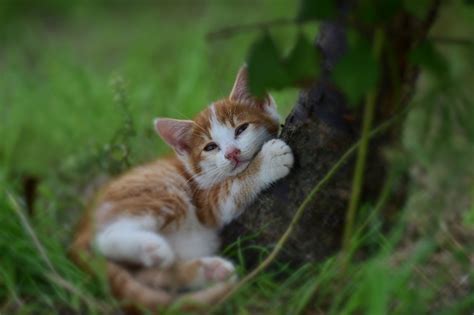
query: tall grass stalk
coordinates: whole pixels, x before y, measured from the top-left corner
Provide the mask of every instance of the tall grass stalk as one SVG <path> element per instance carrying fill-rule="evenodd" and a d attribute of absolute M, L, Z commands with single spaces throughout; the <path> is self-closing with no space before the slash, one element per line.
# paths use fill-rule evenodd
<path fill-rule="evenodd" d="M 377 95 L 375 86 L 367 95 L 364 107 L 362 132 L 361 136 L 360 145 L 358 148 L 357 158 L 355 167 L 350 199 L 346 215 L 343 240 L 343 252 L 348 253 L 350 250 L 356 211 L 358 207 L 364 179 L 364 172 L 366 164 L 369 140 L 370 140 L 370 132 L 374 116 Z M 375 31 L 373 48 L 373 52 L 375 60 L 378 61 L 382 50 L 384 39 L 384 31 L 380 28 Z"/>

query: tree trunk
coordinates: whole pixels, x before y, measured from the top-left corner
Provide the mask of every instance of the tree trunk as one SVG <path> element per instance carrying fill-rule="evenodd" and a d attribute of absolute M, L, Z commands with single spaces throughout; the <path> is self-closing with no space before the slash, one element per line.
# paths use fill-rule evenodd
<path fill-rule="evenodd" d="M 331 70 L 346 50 L 346 33 L 345 14 L 341 13 L 338 19 L 323 23 L 316 45 L 323 55 L 323 75 L 312 86 L 302 91 L 291 113 L 286 119 L 281 136 L 291 147 L 295 155 L 295 166 L 290 175 L 277 183 L 269 190 L 261 194 L 258 200 L 244 212 L 242 216 L 223 230 L 224 246 L 234 243 L 237 239 L 252 236 L 250 240 L 245 241 L 242 246 L 249 266 L 255 264 L 261 254 L 254 245 L 270 247 L 282 236 L 295 212 L 309 192 L 324 176 L 333 165 L 358 138 L 358 131 L 361 124 L 361 107 L 349 110 L 344 96 L 331 81 Z M 286 261 L 296 264 L 307 261 L 318 261 L 332 254 L 340 248 L 347 206 L 352 182 L 353 161 L 349 161 L 332 179 L 329 184 L 320 191 L 308 207 L 280 257 Z M 406 106 L 414 90 L 418 70 L 408 60 L 409 53 L 415 44 L 424 39 L 436 15 L 439 2 L 435 0 L 425 19 L 420 20 L 404 12 L 401 12 L 383 27 L 389 43 L 389 53 L 383 53 L 381 59 L 381 74 L 377 94 L 377 110 L 373 125 L 383 122 L 401 107 Z M 400 139 L 400 130 L 399 126 L 372 141 L 369 149 L 363 196 L 363 202 L 375 201 L 384 182 L 388 166 L 381 152 L 382 147 L 395 145 Z M 370 39 L 373 35 L 371 31 L 363 33 Z"/>

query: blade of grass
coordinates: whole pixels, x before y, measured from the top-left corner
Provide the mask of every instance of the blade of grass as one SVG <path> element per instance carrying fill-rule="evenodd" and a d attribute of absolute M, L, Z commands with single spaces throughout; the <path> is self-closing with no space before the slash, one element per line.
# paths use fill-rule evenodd
<path fill-rule="evenodd" d="M 31 239 L 41 258 L 46 265 L 52 273 L 59 276 L 58 272 L 53 265 L 46 252 L 46 251 L 39 240 L 34 230 L 26 217 L 21 209 L 21 208 L 17 201 L 12 194 L 7 192 L 6 194 L 11 207 L 20 220 L 23 227 Z"/>
<path fill-rule="evenodd" d="M 58 272 L 49 258 L 46 250 L 39 239 L 29 221 L 22 210 L 21 207 L 11 193 L 7 192 L 6 195 L 11 207 L 20 220 L 21 223 L 26 232 L 30 237 L 41 258 L 50 271 L 46 276 L 49 280 L 81 299 L 90 309 L 98 309 L 105 312 L 107 307 L 82 291 L 74 285 L 62 277 Z"/>

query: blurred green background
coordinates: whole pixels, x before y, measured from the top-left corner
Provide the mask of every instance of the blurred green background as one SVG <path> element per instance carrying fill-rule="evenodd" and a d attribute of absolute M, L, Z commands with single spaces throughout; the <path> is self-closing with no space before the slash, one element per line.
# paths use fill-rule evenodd
<path fill-rule="evenodd" d="M 93 6 L 79 1 L 66 2 L 60 1 L 31 2 L 35 5 L 20 5 L 11 0 L 2 3 L 9 19 L 3 20 L 0 87 L 2 107 L 0 129 L 2 136 L 2 165 L 13 165 L 14 169 L 41 175 L 62 163 L 64 159 L 91 146 L 100 145 L 108 141 L 121 123 L 120 109 L 114 101 L 114 89 L 111 83 L 117 77 L 124 79 L 132 116 L 140 142 L 135 140 L 137 159 L 150 159 L 162 150 L 161 142 L 153 135 L 151 121 L 156 116 L 190 118 L 212 101 L 224 97 L 231 89 L 236 72 L 245 59 L 248 47 L 258 31 L 245 33 L 227 40 L 207 41 L 206 34 L 226 26 L 293 16 L 297 6 L 281 1 L 242 2 L 236 1 L 167 1 L 163 2 L 141 1 L 134 4 L 118 1 L 113 5 L 107 0 Z M 276 94 L 284 115 L 294 100 L 295 91 Z M 276 31 L 282 39 L 291 38 L 293 29 L 287 27 Z"/>
<path fill-rule="evenodd" d="M 170 151 L 154 133 L 151 121 L 158 116 L 190 118 L 211 102 L 227 95 L 231 89 L 236 72 L 245 60 L 249 46 L 260 33 L 258 28 L 223 39 L 209 40 L 206 35 L 223 27 L 294 17 L 298 8 L 296 2 L 275 0 L 261 1 L 123 1 L 1 0 L 0 8 L 0 314 L 115 314 L 115 305 L 103 283 L 99 285 L 73 265 L 65 256 L 73 227 L 91 193 L 105 177 Z M 282 265 L 281 270 L 264 273 L 221 311 L 230 314 L 347 314 L 357 311 L 362 314 L 422 314 L 435 309 L 441 313 L 466 314 L 474 310 L 472 278 L 474 209 L 473 205 L 474 109 L 474 50 L 472 44 L 456 44 L 440 41 L 438 47 L 450 66 L 443 80 L 423 72 L 413 102 L 418 104 L 404 123 L 402 143 L 387 154 L 398 172 L 409 173 L 411 181 L 398 241 L 364 262 L 354 263 L 352 279 L 341 278 L 332 260 L 321 264 L 308 264 L 295 271 Z M 474 39 L 474 11 L 460 0 L 445 3 L 430 36 Z M 282 51 L 289 51 L 299 30 L 293 26 L 275 26 L 270 30 Z M 297 98 L 297 89 L 272 92 L 284 118 Z M 377 244 L 387 244 L 378 221 L 373 221 L 369 237 Z M 29 205 L 28 194 L 30 185 L 37 187 L 34 211 Z M 309 22 L 305 27 L 308 37 L 315 37 L 317 25 Z M 44 246 L 45 258 L 32 238 Z"/>

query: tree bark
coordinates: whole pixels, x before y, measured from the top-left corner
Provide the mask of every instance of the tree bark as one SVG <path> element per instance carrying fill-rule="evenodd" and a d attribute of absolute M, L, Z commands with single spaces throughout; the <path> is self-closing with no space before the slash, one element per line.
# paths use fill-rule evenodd
<path fill-rule="evenodd" d="M 258 200 L 244 212 L 243 216 L 223 229 L 224 247 L 240 239 L 248 239 L 242 245 L 248 265 L 255 265 L 262 251 L 251 248 L 272 247 L 286 230 L 296 210 L 310 191 L 323 177 L 333 165 L 358 138 L 358 131 L 361 124 L 361 108 L 353 109 L 348 108 L 345 97 L 331 81 L 331 70 L 348 48 L 346 36 L 348 10 L 343 10 L 337 19 L 323 23 L 316 44 L 323 57 L 322 66 L 322 76 L 308 88 L 301 91 L 299 97 L 282 130 L 281 138 L 287 142 L 293 150 L 295 157 L 295 165 L 290 175 L 277 183 L 269 190 L 261 194 Z M 332 179 L 329 184 L 320 191 L 308 207 L 280 257 L 283 261 L 295 264 L 310 261 L 319 261 L 334 253 L 340 248 L 347 206 L 352 182 L 353 161 L 349 161 Z M 375 126 L 390 117 L 400 108 L 407 105 L 414 91 L 418 70 L 409 60 L 409 53 L 415 44 L 424 39 L 435 18 L 439 2 L 434 1 L 430 10 L 424 19 L 418 19 L 405 12 L 400 12 L 388 23 L 384 25 L 385 35 L 389 43 L 389 51 L 382 54 L 380 80 L 377 93 L 377 110 L 374 122 Z M 401 131 L 399 125 L 370 143 L 363 195 L 363 201 L 368 202 L 376 200 L 384 181 L 388 166 L 382 154 L 382 149 L 387 146 L 392 146 L 399 141 Z M 370 40 L 374 32 L 363 31 Z"/>

